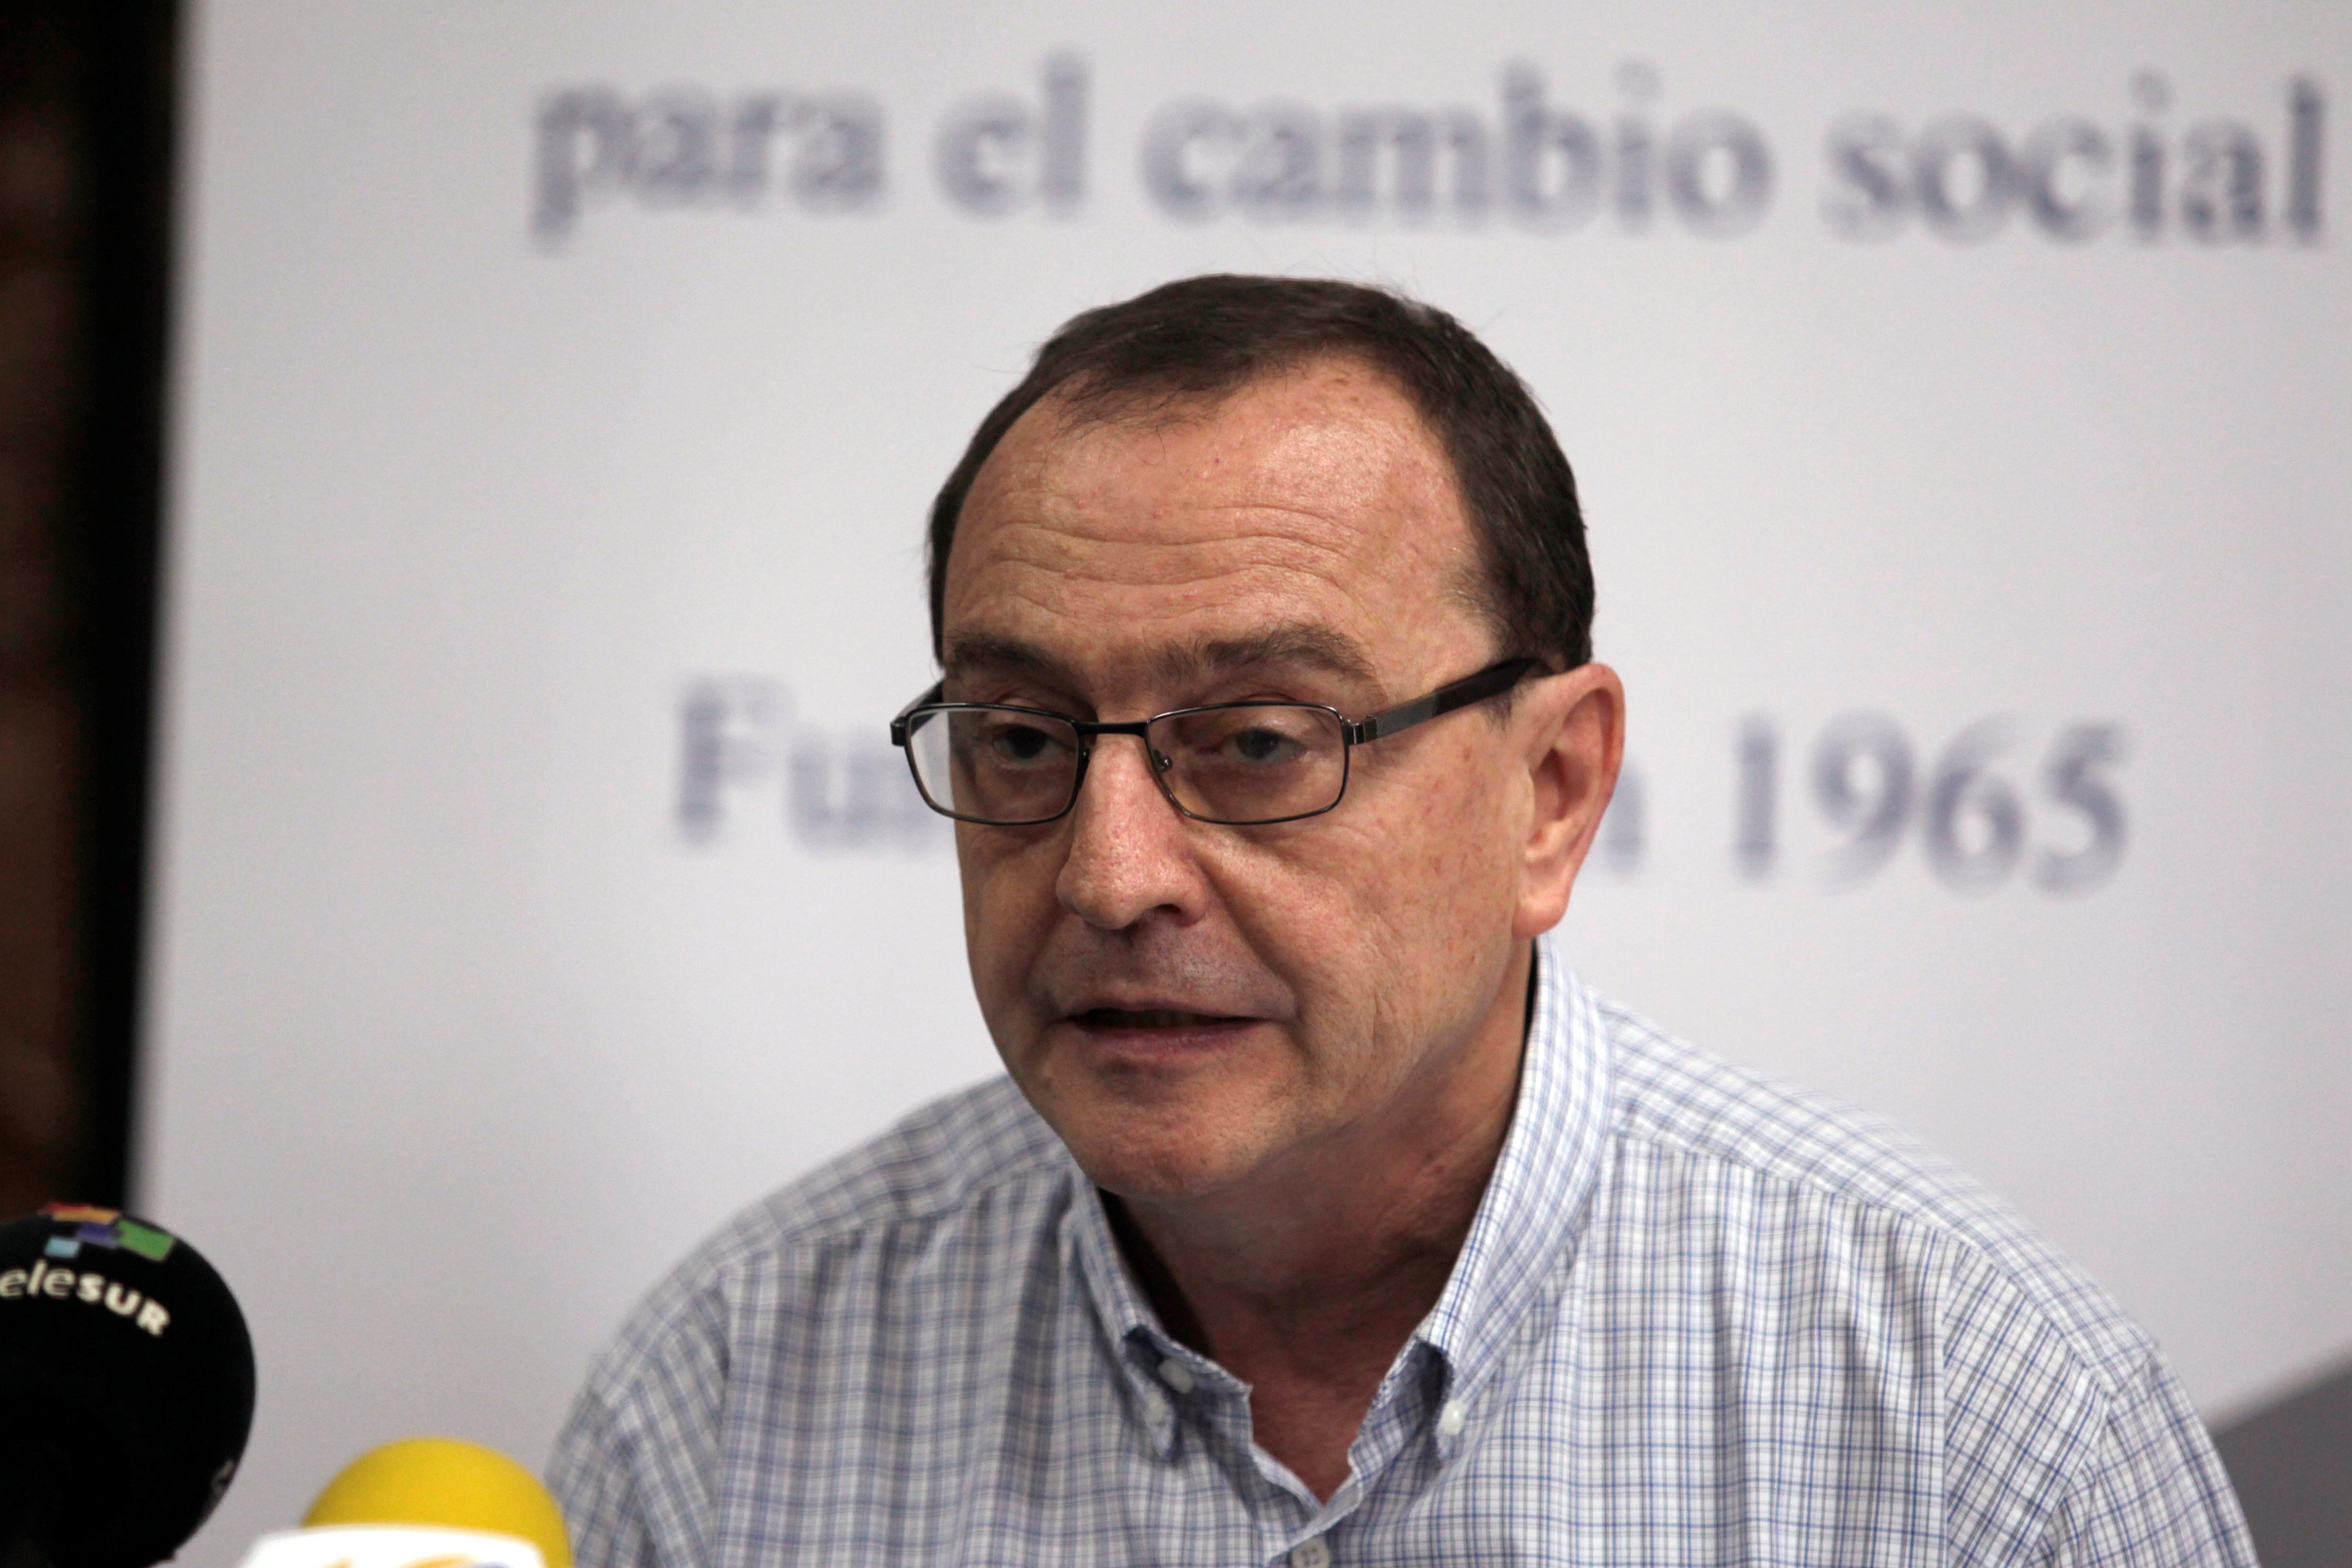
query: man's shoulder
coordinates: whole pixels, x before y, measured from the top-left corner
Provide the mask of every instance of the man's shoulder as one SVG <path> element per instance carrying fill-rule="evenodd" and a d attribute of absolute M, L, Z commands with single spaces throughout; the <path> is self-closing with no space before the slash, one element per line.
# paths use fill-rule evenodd
<path fill-rule="evenodd" d="M 1007 1077 L 998 1076 L 943 1097 L 909 1113 L 884 1132 L 815 1168 L 742 1212 L 696 1256 L 709 1268 L 723 1268 L 731 1259 L 889 1226 L 924 1223 L 953 1214 L 1007 1182 L 1062 1173 L 1066 1162 L 1066 1149 Z"/>
<path fill-rule="evenodd" d="M 908 1114 L 886 1131 L 822 1164 L 736 1215 L 687 1256 L 635 1309 L 600 1363 L 595 1382 L 609 1391 L 639 1382 L 651 1367 L 683 1357 L 724 1359 L 739 1318 L 766 1319 L 827 1272 L 827 1260 L 861 1248 L 871 1253 L 919 1253 L 922 1237 L 979 1208 L 991 1208 L 998 1223 L 1014 1222 L 1032 1204 L 990 1204 L 1011 1189 L 1057 1188 L 1068 1168 L 1066 1149 L 1007 1078 L 996 1078 L 950 1094 Z"/>
<path fill-rule="evenodd" d="M 2022 1327 L 2055 1331 L 2074 1358 L 2102 1384 L 2135 1375 L 2155 1351 L 2143 1331 L 2101 1287 L 2008 1205 L 1895 1121 L 1702 1051 L 1619 1006 L 1601 1006 L 1612 1062 L 1613 1135 L 1624 1148 L 1706 1173 L 1707 1180 L 1732 1177 L 1867 1221 L 1861 1227 L 1828 1227 L 1808 1244 L 1826 1247 L 1876 1236 L 1946 1278 L 1950 1290 Z"/>
<path fill-rule="evenodd" d="M 1603 1003 L 1601 1009 L 1612 1055 L 1614 1124 L 1617 1137 L 1748 1170 L 1840 1200 L 1895 1210 L 1984 1245 L 2005 1243 L 2021 1224 L 1998 1200 L 1892 1121 L 1718 1057 L 1675 1037 L 1627 1009 Z"/>

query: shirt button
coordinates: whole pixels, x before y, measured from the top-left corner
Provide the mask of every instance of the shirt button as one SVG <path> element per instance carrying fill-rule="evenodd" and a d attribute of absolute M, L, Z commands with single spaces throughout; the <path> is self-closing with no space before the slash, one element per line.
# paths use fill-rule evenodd
<path fill-rule="evenodd" d="M 1331 1550 L 1323 1537 L 1318 1536 L 1302 1542 L 1288 1553 L 1289 1568 L 1328 1568 L 1332 1559 Z"/>
<path fill-rule="evenodd" d="M 1197 1381 L 1192 1372 L 1185 1365 L 1172 1358 L 1160 1362 L 1156 1373 L 1167 1386 L 1179 1394 L 1190 1394 L 1195 1388 Z"/>
<path fill-rule="evenodd" d="M 1444 1405 L 1438 1418 L 1437 1428 L 1442 1436 L 1452 1437 L 1460 1435 L 1467 1424 L 1467 1412 L 1460 1401 L 1451 1401 Z"/>

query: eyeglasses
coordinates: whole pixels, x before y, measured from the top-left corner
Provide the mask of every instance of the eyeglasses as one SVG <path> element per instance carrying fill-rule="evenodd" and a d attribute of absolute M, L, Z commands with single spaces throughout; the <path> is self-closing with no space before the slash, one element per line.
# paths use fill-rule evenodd
<path fill-rule="evenodd" d="M 1270 701 L 1223 703 L 1176 710 L 1131 722 L 1095 722 L 1023 706 L 940 702 L 944 683 L 936 684 L 891 721 L 891 742 L 905 750 L 918 788 L 931 809 L 961 821 L 1007 827 L 1042 825 L 1066 816 L 1075 805 L 1097 736 L 1133 735 L 1143 739 L 1152 777 L 1171 805 L 1188 818 L 1216 825 L 1267 825 L 1318 816 L 1338 806 L 1347 786 L 1351 749 L 1501 694 L 1540 667 L 1536 658 L 1521 658 L 1500 662 L 1390 710 L 1353 721 L 1328 706 Z"/>

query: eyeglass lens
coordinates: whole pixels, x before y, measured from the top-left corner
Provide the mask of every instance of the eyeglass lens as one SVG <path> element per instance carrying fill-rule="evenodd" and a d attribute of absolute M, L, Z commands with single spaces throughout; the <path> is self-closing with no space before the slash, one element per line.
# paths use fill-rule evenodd
<path fill-rule="evenodd" d="M 1150 763 L 1171 797 L 1191 816 L 1223 823 L 1265 822 L 1319 813 L 1338 803 L 1347 775 L 1346 743 L 1339 717 L 1325 708 L 1274 704 L 1238 704 L 1176 713 L 1153 720 L 1145 737 Z M 1050 820 L 1068 810 L 1078 788 L 1083 739 L 1067 722 L 1028 710 L 977 707 L 918 712 L 910 722 L 907 748 L 921 789 L 934 806 L 967 819 L 1008 826 Z"/>

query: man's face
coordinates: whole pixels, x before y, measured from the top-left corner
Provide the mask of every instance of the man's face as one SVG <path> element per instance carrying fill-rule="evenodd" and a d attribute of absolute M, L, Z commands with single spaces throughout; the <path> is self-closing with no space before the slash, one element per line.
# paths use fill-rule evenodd
<path fill-rule="evenodd" d="M 1101 737 L 1072 815 L 1037 828 L 958 825 L 969 952 L 980 1005 L 1008 1069 L 1098 1184 L 1138 1201 L 1197 1199 L 1296 1174 L 1412 1120 L 1456 1075 L 1513 963 L 1529 791 L 1526 735 L 1470 711 L 1355 750 L 1345 800 L 1329 815 L 1273 826 L 1215 826 L 1182 818 L 1153 783 L 1139 740 Z M 982 468 L 963 508 L 946 573 L 943 627 L 950 700 L 1031 705 L 1082 718 L 1123 721 L 1192 704 L 1269 698 L 1327 704 L 1355 719 L 1479 669 L 1505 653 L 1465 593 L 1478 568 L 1475 544 L 1446 458 L 1402 393 L 1359 362 L 1330 358 L 1250 385 L 1217 403 L 1072 426 L 1050 398 L 1019 421 Z"/>

